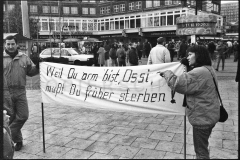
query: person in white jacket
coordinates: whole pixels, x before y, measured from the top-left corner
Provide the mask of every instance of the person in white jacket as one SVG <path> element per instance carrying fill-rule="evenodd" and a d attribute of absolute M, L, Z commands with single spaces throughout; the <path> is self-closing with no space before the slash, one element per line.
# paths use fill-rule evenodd
<path fill-rule="evenodd" d="M 165 47 L 164 47 L 163 43 L 165 43 L 165 39 L 163 37 L 159 37 L 157 40 L 157 45 L 151 49 L 148 59 L 147 65 L 148 63 L 148 65 L 153 64 L 158 64 L 171 62 L 170 55 L 170 54 L 169 50 Z"/>

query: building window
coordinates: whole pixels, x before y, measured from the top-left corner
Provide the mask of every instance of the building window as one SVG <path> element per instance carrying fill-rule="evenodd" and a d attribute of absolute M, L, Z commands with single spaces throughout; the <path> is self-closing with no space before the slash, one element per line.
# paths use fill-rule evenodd
<path fill-rule="evenodd" d="M 70 14 L 69 7 L 63 7 L 63 14 Z"/>
<path fill-rule="evenodd" d="M 58 13 L 58 7 L 56 6 L 51 6 L 51 13 Z"/>
<path fill-rule="evenodd" d="M 91 0 L 88 2 L 92 3 L 96 3 L 96 0 Z"/>
<path fill-rule="evenodd" d="M 42 7 L 43 13 L 49 13 L 50 9 L 49 8 L 51 7 L 47 6 L 44 6 Z"/>
<path fill-rule="evenodd" d="M 143 2 L 139 1 L 137 2 L 136 3 L 136 9 L 141 9 L 142 7 L 142 3 Z"/>
<path fill-rule="evenodd" d="M 168 15 L 167 18 L 167 25 L 173 25 L 173 15 Z"/>
<path fill-rule="evenodd" d="M 110 6 L 109 6 L 107 7 L 106 7 L 105 11 L 106 9 L 106 13 L 110 13 Z"/>
<path fill-rule="evenodd" d="M 114 11 L 115 13 L 119 12 L 119 5 L 114 5 Z"/>
<path fill-rule="evenodd" d="M 96 8 L 90 8 L 90 14 L 96 14 Z"/>
<path fill-rule="evenodd" d="M 125 11 L 125 4 L 120 4 L 120 10 L 121 12 Z"/>
<path fill-rule="evenodd" d="M 146 1 L 146 8 L 148 8 L 152 7 L 152 1 Z"/>
<path fill-rule="evenodd" d="M 165 5 L 172 5 L 172 0 L 165 0 Z"/>
<path fill-rule="evenodd" d="M 33 13 L 37 13 L 38 12 L 37 7 L 37 5 L 30 5 L 30 12 Z"/>
<path fill-rule="evenodd" d="M 82 14 L 88 14 L 88 8 L 83 7 L 82 10 Z"/>
<path fill-rule="evenodd" d="M 181 4 L 181 0 L 173 0 L 172 3 L 176 5 L 177 5 Z"/>
<path fill-rule="evenodd" d="M 42 31 L 48 31 L 48 25 L 49 27 L 47 19 L 42 19 Z"/>
<path fill-rule="evenodd" d="M 103 7 L 101 8 L 100 9 L 100 14 L 104 14 L 105 10 L 105 8 Z"/>
<path fill-rule="evenodd" d="M 71 7 L 71 14 L 78 14 L 78 8 L 76 7 Z"/>
<path fill-rule="evenodd" d="M 154 7 L 160 6 L 160 1 L 158 0 L 154 0 Z"/>
<path fill-rule="evenodd" d="M 134 8 L 134 2 L 130 3 L 129 4 L 129 10 L 133 10 Z"/>

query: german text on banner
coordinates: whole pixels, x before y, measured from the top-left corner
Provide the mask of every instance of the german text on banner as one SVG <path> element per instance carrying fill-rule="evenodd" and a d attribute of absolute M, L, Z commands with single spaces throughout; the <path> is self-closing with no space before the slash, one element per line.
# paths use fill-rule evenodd
<path fill-rule="evenodd" d="M 178 62 L 160 64 L 122 67 L 92 67 L 68 65 L 46 62 L 41 62 L 40 67 L 41 93 L 43 103 L 59 103 L 67 106 L 70 105 L 86 107 L 96 109 L 102 109 L 114 111 L 127 111 L 149 113 L 185 115 L 185 108 L 182 107 L 183 101 L 183 95 L 174 92 L 167 84 L 165 79 L 160 76 L 160 71 L 171 70 L 177 75 L 181 75 L 184 71 L 184 67 Z"/>

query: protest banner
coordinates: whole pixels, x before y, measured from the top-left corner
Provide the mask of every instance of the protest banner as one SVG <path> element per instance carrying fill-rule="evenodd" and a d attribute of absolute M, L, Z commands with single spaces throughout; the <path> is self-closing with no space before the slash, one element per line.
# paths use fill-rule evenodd
<path fill-rule="evenodd" d="M 96 109 L 105 109 L 113 111 L 126 111 L 163 114 L 185 115 L 185 108 L 182 107 L 183 101 L 183 95 L 173 92 L 164 79 L 160 76 L 160 72 L 167 70 L 171 70 L 177 75 L 181 75 L 184 71 L 183 65 L 178 62 L 160 64 L 125 67 L 92 67 L 68 65 L 46 62 L 42 62 L 40 65 L 40 75 L 41 85 L 42 103 L 59 103 L 65 105 L 71 105 L 91 108 Z"/>

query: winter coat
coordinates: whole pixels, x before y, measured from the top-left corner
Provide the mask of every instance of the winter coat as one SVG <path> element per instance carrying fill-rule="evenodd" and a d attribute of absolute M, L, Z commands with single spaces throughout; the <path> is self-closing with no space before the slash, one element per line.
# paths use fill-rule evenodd
<path fill-rule="evenodd" d="M 181 75 L 177 77 L 170 71 L 166 71 L 170 73 L 164 75 L 167 82 L 170 87 L 177 92 L 182 94 L 186 94 L 187 107 L 186 111 L 190 124 L 194 126 L 212 126 L 216 124 L 219 120 L 220 116 L 220 103 L 212 75 L 213 73 L 216 83 L 217 83 L 216 75 L 213 68 L 209 66 L 203 66 L 201 67 L 197 67 L 192 70 Z M 208 69 L 210 69 L 212 73 L 211 75 L 210 71 Z"/>
<path fill-rule="evenodd" d="M 98 59 L 99 64 L 104 65 L 105 63 L 105 52 L 106 52 L 104 48 L 102 47 L 100 47 L 97 53 L 99 54 Z"/>
<path fill-rule="evenodd" d="M 129 51 L 129 63 L 133 65 L 138 65 L 138 57 L 137 53 L 136 48 L 134 48 L 132 47 Z"/>
<path fill-rule="evenodd" d="M 7 84 L 9 88 L 25 88 L 26 84 L 26 75 L 31 77 L 36 75 L 39 74 L 39 69 L 37 69 L 35 65 L 29 57 L 25 54 L 21 52 L 20 52 L 12 59 L 4 50 L 3 57 L 3 63 L 4 73 L 6 77 L 7 81 Z"/>
<path fill-rule="evenodd" d="M 157 45 L 153 48 L 152 49 L 148 58 L 148 63 L 147 61 L 148 66 L 150 64 L 156 64 L 167 63 L 171 61 L 170 58 L 170 54 L 169 50 L 162 45 L 159 44 Z"/>

